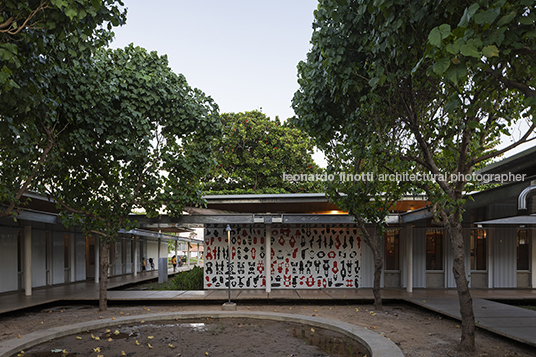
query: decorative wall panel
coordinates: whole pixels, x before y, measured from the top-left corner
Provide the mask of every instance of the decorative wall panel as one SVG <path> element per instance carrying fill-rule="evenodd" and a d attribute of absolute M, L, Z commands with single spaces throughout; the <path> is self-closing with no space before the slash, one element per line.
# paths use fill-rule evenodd
<path fill-rule="evenodd" d="M 286 227 L 284 228 L 270 228 L 271 238 L 270 250 L 271 264 L 269 271 L 271 275 L 271 287 L 275 289 L 294 288 L 302 289 L 311 288 L 337 288 L 360 287 L 361 279 L 361 239 L 356 228 L 328 228 Z M 266 288 L 265 248 L 265 227 L 242 227 L 231 230 L 231 288 Z M 205 231 L 205 289 L 227 288 L 227 234 L 224 227 L 207 227 Z"/>

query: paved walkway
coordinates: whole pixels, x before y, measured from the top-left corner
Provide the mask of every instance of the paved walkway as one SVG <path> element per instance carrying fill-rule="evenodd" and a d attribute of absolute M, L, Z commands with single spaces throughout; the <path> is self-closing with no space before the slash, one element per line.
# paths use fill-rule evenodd
<path fill-rule="evenodd" d="M 478 327 L 536 347 L 536 311 L 529 310 L 501 303 L 493 300 L 536 300 L 536 289 L 495 289 L 491 290 L 472 290 L 475 318 Z M 34 289 L 32 296 L 25 296 L 23 292 L 0 294 L 0 314 L 49 303 L 58 303 L 62 301 L 98 301 L 99 285 L 93 282 L 80 282 L 65 285 Z M 262 290 L 231 290 L 231 299 L 235 301 L 275 300 L 280 301 L 330 301 L 334 303 L 345 301 L 373 300 L 372 289 L 336 289 L 302 290 L 288 289 L 274 290 L 268 294 Z M 455 289 L 415 289 L 411 294 L 402 289 L 382 289 L 382 296 L 385 301 L 406 301 L 455 319 L 460 320 L 459 305 Z M 110 302 L 157 301 L 211 301 L 217 303 L 225 302 L 228 297 L 228 290 L 185 291 L 154 291 L 112 290 L 108 291 L 108 297 Z M 133 276 L 129 275 L 110 278 L 108 287 L 112 289 L 157 278 L 157 271 L 152 271 L 143 276 Z M 189 267 L 181 267 L 180 270 L 187 270 Z M 169 274 L 174 275 L 170 269 Z"/>
<path fill-rule="evenodd" d="M 38 288 L 33 288 L 31 296 L 26 296 L 24 291 L 20 291 L 11 293 L 4 293 L 0 294 L 0 314 L 55 302 L 79 300 L 98 300 L 99 296 L 99 284 L 92 281 L 79 282 Z M 109 278 L 108 289 L 118 288 L 132 284 L 140 283 L 158 278 L 158 270 L 147 271 L 143 276 L 138 274 L 137 276 L 127 275 Z M 175 274 L 171 268 L 168 272 L 169 280 Z M 188 266 L 178 267 L 178 271 L 189 270 Z M 109 290 L 108 294 L 115 292 Z"/>

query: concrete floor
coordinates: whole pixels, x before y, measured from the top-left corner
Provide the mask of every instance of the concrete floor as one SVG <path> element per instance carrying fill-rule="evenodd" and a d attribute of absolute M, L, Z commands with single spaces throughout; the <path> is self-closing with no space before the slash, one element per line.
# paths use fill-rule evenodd
<path fill-rule="evenodd" d="M 521 303 L 525 300 L 536 301 L 536 289 L 474 289 L 472 292 L 475 320 L 478 327 L 536 347 L 536 311 L 529 310 L 501 303 L 493 300 L 517 300 Z M 98 301 L 99 284 L 89 281 L 34 289 L 31 296 L 25 296 L 24 292 L 17 292 L 0 294 L 0 314 L 49 303 L 68 301 Z M 295 301 L 329 301 L 336 303 L 351 300 L 365 300 L 370 302 L 373 298 L 372 289 L 361 288 L 359 289 L 288 289 L 272 290 L 269 294 L 263 290 L 231 290 L 231 299 L 235 302 L 260 300 Z M 456 319 L 460 319 L 459 306 L 456 289 L 416 289 L 410 294 L 403 289 L 382 289 L 382 298 L 386 301 L 405 301 Z M 220 303 L 228 300 L 228 289 L 219 290 L 187 291 L 154 291 L 108 290 L 108 301 L 124 302 L 179 301 L 200 301 Z M 131 284 L 158 278 L 158 271 L 150 271 L 144 276 L 136 276 L 128 275 L 110 278 L 109 289 L 118 288 Z M 189 267 L 181 267 L 180 270 L 185 270 Z M 174 275 L 170 269 L 169 274 Z"/>

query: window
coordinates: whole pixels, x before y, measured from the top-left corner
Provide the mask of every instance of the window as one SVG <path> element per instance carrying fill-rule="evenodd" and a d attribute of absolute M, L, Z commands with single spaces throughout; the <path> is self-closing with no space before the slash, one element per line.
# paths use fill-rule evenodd
<path fill-rule="evenodd" d="M 443 234 L 442 230 L 427 230 L 426 237 L 426 270 L 443 270 L 443 259 L 442 248 Z"/>
<path fill-rule="evenodd" d="M 529 270 L 529 258 L 530 256 L 529 251 L 529 247 L 531 234 L 531 230 L 527 229 L 519 229 L 517 232 L 517 270 Z"/>
<path fill-rule="evenodd" d="M 482 229 L 472 229 L 471 232 L 470 250 L 471 264 L 471 270 L 487 270 L 487 235 L 486 230 Z"/>
<path fill-rule="evenodd" d="M 389 230 L 386 232 L 385 249 L 385 270 L 399 270 L 399 230 Z"/>

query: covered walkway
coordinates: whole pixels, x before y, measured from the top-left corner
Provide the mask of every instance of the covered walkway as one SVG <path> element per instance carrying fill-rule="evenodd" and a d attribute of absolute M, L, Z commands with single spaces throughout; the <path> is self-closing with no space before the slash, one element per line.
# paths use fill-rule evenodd
<path fill-rule="evenodd" d="M 527 300 L 536 301 L 536 289 L 474 289 L 472 293 L 474 303 L 475 319 L 478 327 L 536 347 L 536 312 L 499 302 L 505 300 L 522 302 Z M 91 302 L 98 302 L 98 284 L 88 281 L 36 289 L 31 297 L 22 292 L 0 294 L 0 314 L 51 303 L 60 303 L 68 301 Z M 372 289 L 337 289 L 283 289 L 267 292 L 261 289 L 231 290 L 231 299 L 236 302 L 268 300 L 293 302 L 320 301 L 338 303 L 350 301 L 373 301 Z M 408 292 L 404 289 L 381 289 L 384 301 L 405 301 L 455 319 L 460 319 L 459 308 L 456 289 L 416 289 L 412 292 Z M 138 302 L 146 304 L 152 302 L 187 302 L 198 301 L 221 303 L 227 300 L 228 291 L 224 289 L 218 290 L 184 291 L 158 291 L 112 290 L 108 291 L 109 302 Z M 113 289 L 158 278 L 158 271 L 150 271 L 144 276 L 136 276 L 128 275 L 110 278 L 109 288 Z M 179 270 L 187 270 L 189 266 L 183 266 Z M 173 275 L 173 271 L 169 270 L 169 276 Z"/>

